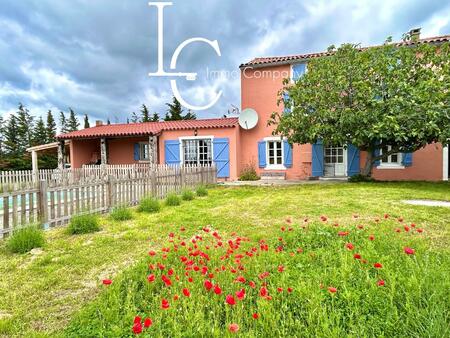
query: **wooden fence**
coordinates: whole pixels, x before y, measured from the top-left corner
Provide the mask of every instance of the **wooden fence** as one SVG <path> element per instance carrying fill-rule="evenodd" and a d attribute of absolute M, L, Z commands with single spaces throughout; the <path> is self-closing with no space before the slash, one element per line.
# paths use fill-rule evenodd
<path fill-rule="evenodd" d="M 216 166 L 200 167 L 155 165 L 152 169 L 126 173 L 126 175 L 105 175 L 103 171 L 101 175 L 93 174 L 93 178 L 86 180 L 81 179 L 77 182 L 67 182 L 63 180 L 64 184 L 55 184 L 56 180 L 41 180 L 37 187 L 14 191 L 0 193 L 0 238 L 10 233 L 13 229 L 22 227 L 32 223 L 41 223 L 47 228 L 66 224 L 73 215 L 83 213 L 99 213 L 108 212 L 111 208 L 121 205 L 136 205 L 143 196 L 152 196 L 156 198 L 163 198 L 170 192 L 179 192 L 185 188 L 194 188 L 200 184 L 216 184 Z M 96 168 L 86 168 L 86 170 L 96 170 Z"/>

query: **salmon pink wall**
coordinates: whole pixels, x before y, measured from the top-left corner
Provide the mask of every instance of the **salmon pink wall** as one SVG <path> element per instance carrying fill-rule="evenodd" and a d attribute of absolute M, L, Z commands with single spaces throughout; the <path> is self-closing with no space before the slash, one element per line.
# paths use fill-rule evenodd
<path fill-rule="evenodd" d="M 274 111 L 282 112 L 283 107 L 277 105 L 278 97 L 278 91 L 283 88 L 283 79 L 290 76 L 291 69 L 290 65 L 277 66 L 251 69 L 241 69 L 241 92 L 242 110 L 248 108 L 252 108 L 256 110 L 259 116 L 259 120 L 257 126 L 250 130 L 245 130 L 241 129 L 240 136 L 240 162 L 241 166 L 252 164 L 255 166 L 259 174 L 267 170 L 258 168 L 258 150 L 257 146 L 258 142 L 266 137 L 272 136 L 273 126 L 267 126 L 267 122 Z M 292 168 L 285 169 L 287 179 L 305 179 L 311 176 L 311 145 L 293 145 L 293 163 Z"/>
<path fill-rule="evenodd" d="M 443 178 L 443 149 L 441 144 L 431 144 L 413 153 L 413 159 L 412 166 L 401 169 L 380 169 L 374 168 L 372 172 L 373 177 L 378 180 L 416 180 L 437 181 L 441 181 Z M 360 161 L 361 168 L 365 165 L 366 153 L 362 151 L 361 156 L 361 163 Z"/>
<path fill-rule="evenodd" d="M 237 149 L 238 145 L 237 143 L 239 136 L 239 130 L 237 126 L 233 128 L 222 128 L 200 129 L 197 130 L 197 136 L 212 136 L 215 138 L 229 138 L 230 160 L 230 176 L 229 180 L 236 180 L 238 173 L 237 169 L 238 165 Z M 181 137 L 191 137 L 195 136 L 194 130 L 179 130 L 175 131 L 164 131 L 159 138 L 159 145 L 160 163 L 165 163 L 165 156 L 164 141 L 169 140 L 177 140 Z"/>
<path fill-rule="evenodd" d="M 80 168 L 83 164 L 87 164 L 91 163 L 92 159 L 96 157 L 96 154 L 100 158 L 100 139 L 90 139 L 86 140 L 71 140 L 70 145 L 70 152 L 71 168 Z"/>
<path fill-rule="evenodd" d="M 148 137 L 140 137 L 136 138 L 123 138 L 109 139 L 107 140 L 108 156 L 108 164 L 118 165 L 121 164 L 132 164 L 140 162 L 134 160 L 134 144 L 141 142 L 147 142 L 149 141 Z"/>

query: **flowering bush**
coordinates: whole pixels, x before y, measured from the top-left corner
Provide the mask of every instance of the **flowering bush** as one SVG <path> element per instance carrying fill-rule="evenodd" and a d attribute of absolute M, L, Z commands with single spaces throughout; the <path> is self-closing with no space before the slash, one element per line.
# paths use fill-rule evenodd
<path fill-rule="evenodd" d="M 444 288 L 435 288 L 433 269 L 428 267 L 429 260 L 434 259 L 427 256 L 423 228 L 408 224 L 400 218 L 396 219 L 387 216 L 363 220 L 354 214 L 352 221 L 342 225 L 325 216 L 315 219 L 306 218 L 295 222 L 289 217 L 280 225 L 276 236 L 265 238 L 264 232 L 253 233 L 251 237 L 232 233 L 225 233 L 211 226 L 192 229 L 176 226 L 168 226 L 167 240 L 159 249 L 150 248 L 147 258 L 104 286 L 106 290 L 96 301 L 85 308 L 72 322 L 67 331 L 69 336 L 215 336 L 219 337 L 237 334 L 266 337 L 289 336 L 346 336 L 350 334 L 361 336 L 428 336 L 430 332 L 444 334 L 446 320 L 445 313 L 447 295 Z"/>

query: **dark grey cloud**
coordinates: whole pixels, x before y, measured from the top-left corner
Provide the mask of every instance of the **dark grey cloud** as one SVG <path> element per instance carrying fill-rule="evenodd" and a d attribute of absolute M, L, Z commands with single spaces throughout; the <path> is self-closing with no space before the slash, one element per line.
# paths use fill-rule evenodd
<path fill-rule="evenodd" d="M 172 95 L 168 79 L 148 77 L 148 73 L 157 70 L 156 8 L 149 8 L 147 0 L 74 0 L 70 1 L 52 0 L 0 0 L 0 114 L 7 114 L 15 110 L 18 102 L 24 102 L 34 113 L 42 113 L 48 109 L 65 110 L 70 106 L 80 113 L 88 113 L 93 120 L 99 118 L 123 121 L 133 111 L 137 111 L 143 102 L 163 115 L 165 111 L 164 103 L 170 101 Z M 366 45 L 381 43 L 390 34 L 396 39 L 412 27 L 422 27 L 424 36 L 450 33 L 450 5 L 445 0 L 417 1 L 360 1 L 305 1 L 237 0 L 217 1 L 195 0 L 174 0 L 174 6 L 165 8 L 165 60 L 167 69 L 172 53 L 180 42 L 192 37 L 202 37 L 219 41 L 223 57 L 219 57 L 205 45 L 192 45 L 183 52 L 178 64 L 179 71 L 194 71 L 200 74 L 196 82 L 180 81 L 180 88 L 186 100 L 196 104 L 206 103 L 214 90 L 223 90 L 223 96 L 217 105 L 207 111 L 197 112 L 200 117 L 222 116 L 232 104 L 240 106 L 240 81 L 238 77 L 218 80 L 206 78 L 206 70 L 237 71 L 239 64 L 258 56 L 291 54 L 325 50 L 329 45 L 347 42 L 360 42 Z"/>

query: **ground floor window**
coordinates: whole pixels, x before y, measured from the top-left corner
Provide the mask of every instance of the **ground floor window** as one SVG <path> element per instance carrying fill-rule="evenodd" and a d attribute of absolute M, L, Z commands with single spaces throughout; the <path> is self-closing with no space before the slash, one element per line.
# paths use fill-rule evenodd
<path fill-rule="evenodd" d="M 392 165 L 396 166 L 401 165 L 402 161 L 402 154 L 400 153 L 394 153 L 389 155 L 385 158 L 382 158 L 381 163 L 383 165 Z M 381 148 L 380 155 L 381 155 L 384 153 L 386 153 L 392 150 L 392 147 L 388 145 Z"/>
<path fill-rule="evenodd" d="M 281 140 L 277 140 L 275 141 L 267 141 L 268 153 L 268 164 L 271 165 L 283 165 L 282 145 L 282 141 Z"/>
<path fill-rule="evenodd" d="M 211 139 L 188 139 L 182 141 L 183 164 L 188 165 L 212 165 L 212 143 Z"/>
<path fill-rule="evenodd" d="M 139 160 L 142 161 L 148 161 L 149 159 L 149 144 L 144 142 L 139 144 Z"/>
<path fill-rule="evenodd" d="M 325 152 L 324 159 L 326 164 L 336 164 L 336 163 L 340 164 L 344 163 L 344 148 L 342 147 L 327 147 L 325 148 Z"/>

